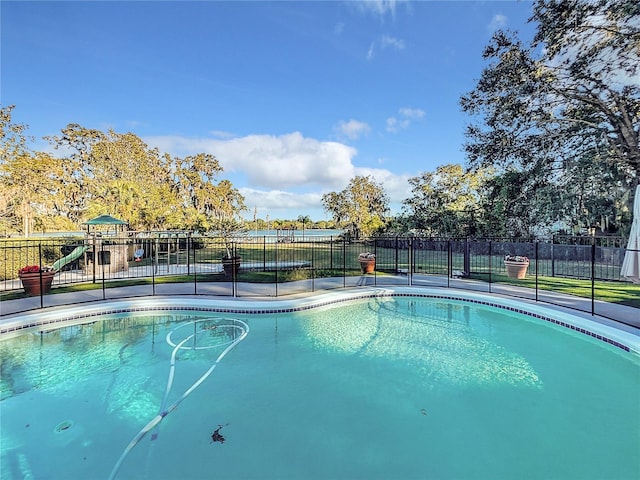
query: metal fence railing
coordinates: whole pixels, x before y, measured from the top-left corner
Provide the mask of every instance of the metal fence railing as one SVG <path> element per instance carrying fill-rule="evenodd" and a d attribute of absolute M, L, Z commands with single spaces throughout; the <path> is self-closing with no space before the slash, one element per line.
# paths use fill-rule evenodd
<path fill-rule="evenodd" d="M 58 271 L 53 280 L 52 291 L 79 284 L 92 285 L 102 291 L 102 298 L 127 297 L 126 286 L 141 285 L 145 295 L 172 294 L 195 294 L 225 296 L 278 296 L 366 285 L 417 285 L 464 288 L 554 301 L 548 292 L 577 294 L 587 300 L 584 310 L 595 313 L 595 300 L 606 299 L 605 290 L 621 283 L 620 269 L 624 259 L 626 241 L 618 237 L 556 237 L 548 239 L 514 239 L 510 238 L 452 239 L 413 237 L 381 237 L 358 241 L 337 237 L 311 237 L 300 239 L 283 239 L 275 237 L 242 237 L 229 241 L 222 238 L 170 233 L 162 234 L 138 233 L 123 237 L 94 236 L 22 240 L 8 239 L 0 242 L 0 298 L 13 298 L 24 289 L 17 271 L 27 265 L 55 266 Z M 503 260 L 506 254 L 528 257 L 530 262 L 525 280 L 514 280 L 508 277 Z M 362 275 L 358 258 L 363 251 L 375 254 L 376 265 L 374 274 Z M 236 271 L 222 260 L 228 251 L 241 260 Z M 628 305 L 640 307 L 640 286 L 635 294 L 632 286 L 626 284 L 632 293 Z M 41 296 L 41 307 L 47 304 L 44 292 Z"/>

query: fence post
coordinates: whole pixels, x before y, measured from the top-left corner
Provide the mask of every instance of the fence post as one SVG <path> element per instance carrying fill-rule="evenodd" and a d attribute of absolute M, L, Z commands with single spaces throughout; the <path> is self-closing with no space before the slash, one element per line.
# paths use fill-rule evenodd
<path fill-rule="evenodd" d="M 595 262 L 596 250 L 595 237 L 592 237 L 591 260 L 591 314 L 595 316 Z"/>
<path fill-rule="evenodd" d="M 279 260 L 278 255 L 278 240 L 276 237 L 275 250 L 275 273 L 274 271 L 275 279 L 275 296 L 278 297 L 278 264 Z"/>
<path fill-rule="evenodd" d="M 95 232 L 92 239 L 93 240 L 92 244 L 93 244 L 93 255 L 92 276 L 92 283 L 96 284 L 96 265 L 98 261 L 97 258 L 97 253 L 96 244 L 97 238 Z"/>
<path fill-rule="evenodd" d="M 101 244 L 100 252 L 101 266 L 102 288 L 102 295 L 104 301 L 106 298 L 105 274 L 105 270 L 104 265 L 105 267 L 104 245 L 104 241 L 101 241 L 100 246 Z"/>
<path fill-rule="evenodd" d="M 346 239 L 343 239 L 343 253 L 342 251 L 343 259 L 343 266 L 342 264 L 343 270 L 343 288 L 347 287 L 346 286 Z"/>
<path fill-rule="evenodd" d="M 488 284 L 488 290 L 490 294 L 491 292 L 492 276 L 492 242 L 490 239 L 489 241 L 488 249 L 489 253 L 488 265 L 489 269 Z"/>
<path fill-rule="evenodd" d="M 447 242 L 447 287 L 450 287 L 450 280 L 452 265 L 452 254 L 451 239 L 448 239 Z"/>
<path fill-rule="evenodd" d="M 38 242 L 39 268 L 39 273 L 40 295 L 40 307 L 43 308 L 44 306 L 43 280 L 42 275 L 42 242 Z"/>
<path fill-rule="evenodd" d="M 316 243 L 312 241 L 311 246 L 311 269 L 312 283 L 311 281 L 312 288 L 312 292 L 315 292 L 315 254 L 314 256 Z"/>
<path fill-rule="evenodd" d="M 471 263 L 470 246 L 469 237 L 465 237 L 465 247 L 463 264 L 463 271 L 465 275 L 469 276 L 471 273 Z"/>
<path fill-rule="evenodd" d="M 194 295 L 197 294 L 197 277 L 196 256 L 196 249 L 194 244 L 191 245 L 191 250 L 193 253 L 193 262 L 194 284 Z M 192 243 L 192 238 L 193 237 L 189 236 L 188 241 L 188 243 Z M 186 256 L 189 258 L 189 255 Z"/>
<path fill-rule="evenodd" d="M 155 275 L 157 272 L 158 258 L 158 254 L 159 246 L 158 239 L 156 236 L 155 242 L 152 243 L 155 245 L 155 248 L 153 249 L 151 257 L 152 261 L 152 295 L 155 296 Z"/>
<path fill-rule="evenodd" d="M 399 240 L 398 235 L 396 235 L 395 240 L 395 269 L 396 275 L 399 271 Z"/>
<path fill-rule="evenodd" d="M 413 286 L 413 276 L 414 254 L 413 248 L 414 242 L 413 243 L 414 237 L 409 237 L 407 240 L 408 260 L 407 270 L 408 282 L 409 286 Z"/>
<path fill-rule="evenodd" d="M 333 235 L 331 235 L 330 238 L 330 269 L 333 270 Z"/>
<path fill-rule="evenodd" d="M 535 298 L 536 302 L 539 300 L 538 295 L 538 270 L 539 244 L 539 240 L 536 240 L 535 243 L 535 251 L 534 249 L 535 255 Z"/>
<path fill-rule="evenodd" d="M 373 239 L 374 252 L 374 256 L 377 260 L 377 242 L 376 238 Z M 377 285 L 377 268 L 375 268 L 374 271 L 374 285 Z"/>
<path fill-rule="evenodd" d="M 555 235 L 552 235 L 551 254 L 551 277 L 555 277 Z"/>
<path fill-rule="evenodd" d="M 232 295 L 234 298 L 237 297 L 237 275 L 235 265 L 233 265 L 232 268 Z M 236 259 L 237 257 L 237 252 L 236 248 L 237 246 L 235 241 L 233 241 L 232 246 L 232 259 Z"/>
<path fill-rule="evenodd" d="M 186 242 L 186 246 L 187 250 L 186 254 L 187 264 L 187 276 L 190 275 L 190 263 L 191 257 L 190 259 L 191 243 L 191 232 L 187 232 Z M 195 260 L 195 254 L 194 256 L 194 262 Z"/>

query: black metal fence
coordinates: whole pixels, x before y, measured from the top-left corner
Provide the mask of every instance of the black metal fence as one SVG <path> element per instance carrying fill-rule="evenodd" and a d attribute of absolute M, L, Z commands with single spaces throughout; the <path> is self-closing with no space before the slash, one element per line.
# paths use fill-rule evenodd
<path fill-rule="evenodd" d="M 3 298 L 23 290 L 17 271 L 26 265 L 55 266 L 58 271 L 53 280 L 52 290 L 75 284 L 98 284 L 102 299 L 129 296 L 125 287 L 139 285 L 135 291 L 142 295 L 177 294 L 195 294 L 223 296 L 277 296 L 367 285 L 417 285 L 462 288 L 553 301 L 552 293 L 562 292 L 561 286 L 554 286 L 553 279 L 574 279 L 582 286 L 576 289 L 586 302 L 580 309 L 596 313 L 595 302 L 599 297 L 600 282 L 621 282 L 620 270 L 625 254 L 626 240 L 616 237 L 555 237 L 548 239 L 447 239 L 412 237 L 383 237 L 354 242 L 340 237 L 308 237 L 282 240 L 275 237 L 245 237 L 232 240 L 186 234 L 137 234 L 125 237 L 54 238 L 37 240 L 6 240 L 1 243 L 0 288 Z M 503 260 L 505 255 L 527 256 L 530 261 L 526 277 L 523 281 L 508 278 Z M 362 275 L 358 256 L 365 251 L 375 254 L 376 266 L 373 274 Z M 241 259 L 236 269 L 221 260 L 228 253 Z M 40 306 L 49 305 L 44 292 L 40 297 Z"/>

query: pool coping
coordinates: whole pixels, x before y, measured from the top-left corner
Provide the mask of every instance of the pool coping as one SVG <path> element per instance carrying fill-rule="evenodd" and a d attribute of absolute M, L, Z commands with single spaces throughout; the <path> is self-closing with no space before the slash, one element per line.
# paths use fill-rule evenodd
<path fill-rule="evenodd" d="M 510 310 L 584 334 L 628 352 L 640 355 L 640 329 L 622 327 L 607 321 L 604 317 L 590 316 L 573 311 L 569 312 L 561 307 L 505 297 L 497 294 L 482 294 L 449 288 L 445 293 L 439 288 L 399 286 L 395 287 L 369 287 L 312 294 L 297 298 L 271 300 L 265 299 L 253 300 L 214 297 L 154 296 L 102 301 L 89 304 L 53 307 L 14 315 L 0 319 L 0 340 L 19 335 L 31 329 L 48 330 L 65 326 L 93 322 L 97 316 L 138 311 L 161 311 L 186 310 L 233 314 L 267 314 L 296 312 L 359 299 L 387 297 L 417 297 L 461 301 Z"/>

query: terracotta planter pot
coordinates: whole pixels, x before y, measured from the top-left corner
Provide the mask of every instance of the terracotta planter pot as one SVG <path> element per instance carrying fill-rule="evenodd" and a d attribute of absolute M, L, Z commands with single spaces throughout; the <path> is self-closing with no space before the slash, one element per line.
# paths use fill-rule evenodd
<path fill-rule="evenodd" d="M 527 270 L 530 262 L 521 262 L 511 261 L 505 260 L 504 262 L 506 269 L 508 277 L 518 279 L 522 279 L 526 277 Z"/>
<path fill-rule="evenodd" d="M 57 271 L 47 271 L 49 272 L 35 273 L 26 273 L 18 274 L 21 280 L 26 294 L 30 296 L 37 296 L 49 293 L 51 289 L 52 281 Z M 40 277 L 42 274 L 42 291 L 41 288 Z"/>
<path fill-rule="evenodd" d="M 223 258 L 222 260 L 223 268 L 225 275 L 230 276 L 234 276 L 238 274 L 240 267 L 241 261 L 241 257 L 235 257 L 233 258 Z"/>
<path fill-rule="evenodd" d="M 375 263 L 376 265 L 375 259 L 359 259 L 361 270 L 363 274 L 372 273 L 374 272 L 375 268 Z"/>

